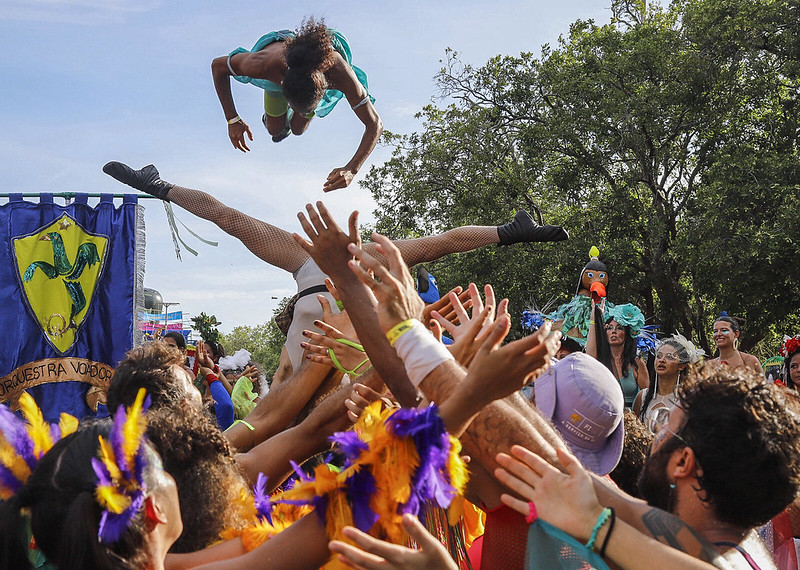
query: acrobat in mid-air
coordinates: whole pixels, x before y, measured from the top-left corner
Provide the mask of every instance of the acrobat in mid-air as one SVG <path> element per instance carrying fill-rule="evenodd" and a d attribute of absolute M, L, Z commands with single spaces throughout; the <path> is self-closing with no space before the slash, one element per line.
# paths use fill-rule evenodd
<path fill-rule="evenodd" d="M 312 117 L 325 117 L 344 96 L 356 115 L 366 128 L 356 152 L 347 164 L 331 171 L 322 189 L 327 192 L 348 186 L 374 148 L 383 130 L 382 122 L 373 105 L 374 98 L 369 95 L 366 74 L 352 63 L 352 55 L 347 39 L 339 31 L 326 27 L 323 22 L 309 18 L 297 32 L 286 30 L 271 32 L 260 38 L 250 51 L 239 47 L 227 56 L 215 58 L 211 64 L 215 87 L 227 121 L 229 137 L 234 147 L 244 152 L 250 151 L 246 137 L 253 141 L 252 131 L 236 111 L 231 89 L 230 76 L 241 83 L 250 83 L 264 90 L 264 113 L 262 121 L 275 142 L 279 142 L 291 134 L 300 135 L 307 129 Z"/>

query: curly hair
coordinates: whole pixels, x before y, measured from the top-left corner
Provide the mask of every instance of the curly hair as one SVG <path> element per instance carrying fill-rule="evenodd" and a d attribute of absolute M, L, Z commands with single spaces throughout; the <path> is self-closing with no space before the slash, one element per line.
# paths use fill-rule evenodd
<path fill-rule="evenodd" d="M 162 342 L 149 342 L 129 351 L 117 367 L 111 380 L 107 396 L 107 405 L 110 413 L 114 415 L 120 405 L 131 406 L 139 389 L 144 387 L 151 400 L 151 409 L 163 407 L 175 408 L 187 396 L 177 383 L 172 370 L 173 365 L 183 366 L 185 356 L 177 349 Z"/>
<path fill-rule="evenodd" d="M 175 479 L 177 485 L 184 531 L 169 551 L 177 553 L 191 552 L 205 548 L 219 540 L 222 532 L 229 529 L 243 529 L 251 523 L 255 513 L 250 493 L 244 478 L 235 464 L 233 455 L 227 441 L 213 421 L 200 410 L 186 408 L 179 411 L 172 409 L 164 409 L 148 412 L 147 434 L 152 444 L 161 455 L 164 469 Z M 243 499 L 249 499 L 249 503 L 243 505 Z"/>
<path fill-rule="evenodd" d="M 625 409 L 623 417 L 625 434 L 623 452 L 620 460 L 616 467 L 609 473 L 609 477 L 624 491 L 632 496 L 639 497 L 638 480 L 649 452 L 653 436 L 645 426 L 630 409 Z"/>
<path fill-rule="evenodd" d="M 285 97 L 294 111 L 304 114 L 312 113 L 323 96 L 328 86 L 324 73 L 332 66 L 335 60 L 335 52 L 332 46 L 329 32 L 322 19 L 318 21 L 313 18 L 307 18 L 302 24 L 295 37 L 285 41 L 285 51 L 287 68 L 283 78 L 282 89 Z"/>
<path fill-rule="evenodd" d="M 703 474 L 697 477 L 703 501 L 712 505 L 718 519 L 746 528 L 751 528 L 765 523 L 793 501 L 800 487 L 800 400 L 795 392 L 774 384 L 765 382 L 763 377 L 746 368 L 732 368 L 707 364 L 695 374 L 692 382 L 682 385 L 677 392 L 686 418 L 677 432 L 694 452 Z"/>

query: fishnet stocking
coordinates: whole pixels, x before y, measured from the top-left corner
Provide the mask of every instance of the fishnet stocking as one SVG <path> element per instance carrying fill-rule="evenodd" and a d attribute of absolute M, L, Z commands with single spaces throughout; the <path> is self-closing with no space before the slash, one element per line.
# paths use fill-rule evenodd
<path fill-rule="evenodd" d="M 294 240 L 289 232 L 247 215 L 224 204 L 212 196 L 204 192 L 175 185 L 169 191 L 169 200 L 197 216 L 214 223 L 228 234 L 237 238 L 255 255 L 267 263 L 293 273 L 310 257 Z"/>
<path fill-rule="evenodd" d="M 169 191 L 169 200 L 193 214 L 214 223 L 224 231 L 240 240 L 251 252 L 267 263 L 293 273 L 308 259 L 308 254 L 296 244 L 290 233 L 227 206 L 212 196 L 204 192 L 175 185 Z M 470 251 L 499 241 L 496 226 L 462 226 L 438 235 L 394 242 L 409 268 L 419 264 L 433 261 L 450 254 Z M 375 250 L 374 243 L 365 243 L 364 248 L 384 265 L 388 265 L 386 258 Z"/>
<path fill-rule="evenodd" d="M 400 240 L 394 241 L 407 265 L 411 267 L 420 263 L 432 262 L 444 256 L 455 253 L 467 252 L 481 247 L 499 242 L 496 226 L 462 226 L 438 235 L 406 240 Z M 363 248 L 385 265 L 388 265 L 386 258 L 375 251 L 375 246 L 371 243 L 366 243 Z"/>

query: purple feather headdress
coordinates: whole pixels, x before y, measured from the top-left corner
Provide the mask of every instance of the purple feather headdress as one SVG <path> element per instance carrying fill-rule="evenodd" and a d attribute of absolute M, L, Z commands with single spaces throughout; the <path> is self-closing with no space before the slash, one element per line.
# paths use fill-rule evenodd
<path fill-rule="evenodd" d="M 108 441 L 99 436 L 99 457 L 92 458 L 92 465 L 98 480 L 95 490 L 96 497 L 103 511 L 98 531 L 98 539 L 105 544 L 113 544 L 120 539 L 144 504 L 146 487 L 144 473 L 148 465 L 146 443 L 146 420 L 144 415 L 150 404 L 149 396 L 145 399 L 145 391 L 142 387 L 127 414 L 122 404 L 118 409 Z"/>
<path fill-rule="evenodd" d="M 24 392 L 19 399 L 20 410 L 24 420 L 13 413 L 4 405 L 0 405 L 0 498 L 7 499 L 13 495 L 25 484 L 43 456 L 63 437 L 75 431 L 78 423 L 77 419 L 67 414 L 61 414 L 60 425 L 50 424 L 44 421 L 42 414 L 32 396 Z"/>

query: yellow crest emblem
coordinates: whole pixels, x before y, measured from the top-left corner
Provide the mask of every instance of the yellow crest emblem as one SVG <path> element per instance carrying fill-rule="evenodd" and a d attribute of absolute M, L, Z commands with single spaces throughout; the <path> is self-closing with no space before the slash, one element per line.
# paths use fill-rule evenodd
<path fill-rule="evenodd" d="M 13 239 L 17 269 L 28 304 L 46 338 L 57 351 L 63 354 L 73 346 L 77 339 L 77 333 L 91 305 L 98 279 L 104 265 L 108 243 L 108 237 L 91 234 L 65 213 L 57 220 L 33 234 Z"/>

